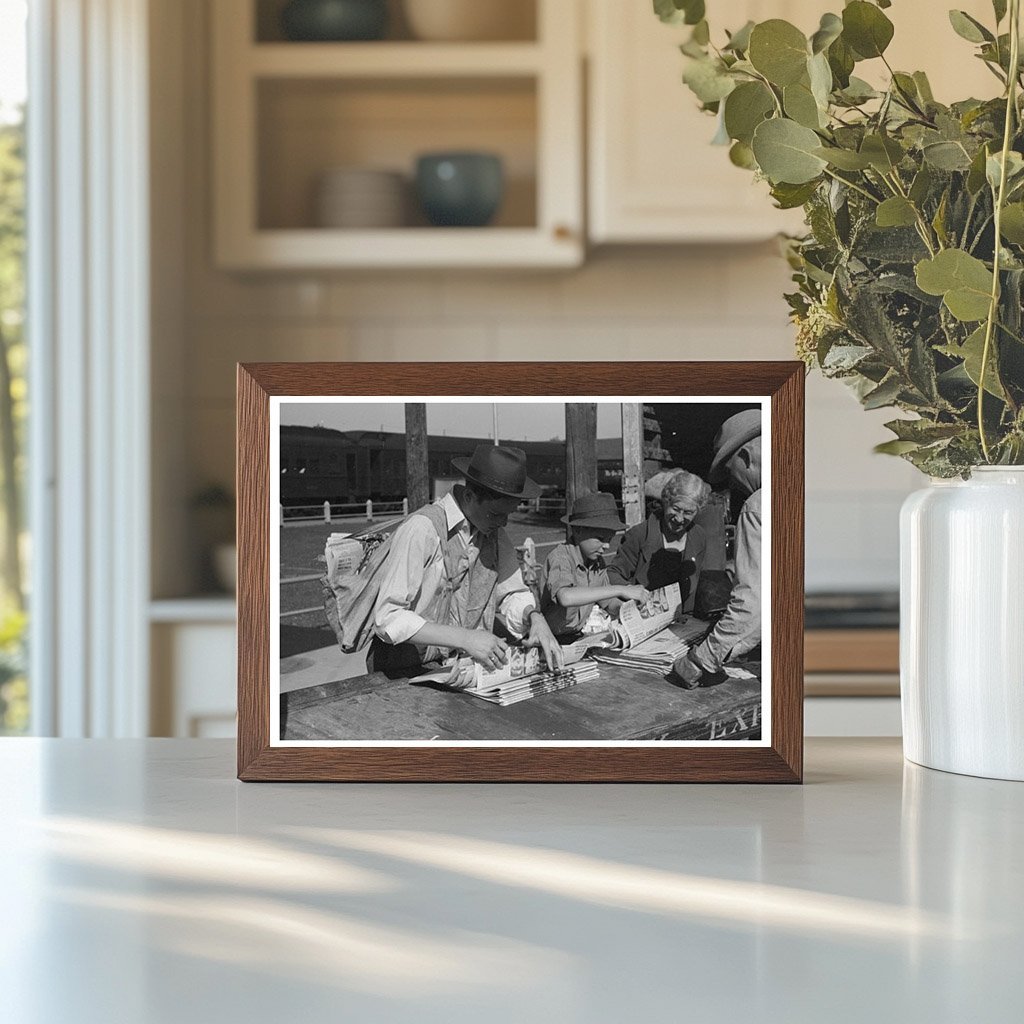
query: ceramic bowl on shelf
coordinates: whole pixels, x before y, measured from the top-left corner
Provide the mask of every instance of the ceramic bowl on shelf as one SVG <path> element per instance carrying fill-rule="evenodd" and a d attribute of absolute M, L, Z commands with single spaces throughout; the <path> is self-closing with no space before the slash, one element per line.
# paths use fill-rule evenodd
<path fill-rule="evenodd" d="M 530 39 L 535 37 L 535 0 L 404 0 L 404 10 L 409 27 L 416 38 L 425 41 L 485 41 Z"/>
<path fill-rule="evenodd" d="M 435 226 L 476 227 L 487 225 L 496 215 L 504 195 L 504 176 L 502 160 L 496 154 L 480 152 L 441 152 L 421 155 L 417 161 L 416 174 L 416 190 L 422 208 L 429 222 Z"/>
<path fill-rule="evenodd" d="M 360 167 L 339 167 L 324 172 L 319 180 L 316 198 L 316 223 L 318 227 L 342 229 L 373 229 L 402 227 L 406 222 L 408 184 L 405 176 L 398 172 Z"/>
<path fill-rule="evenodd" d="M 368 41 L 382 38 L 387 28 L 388 17 L 387 0 L 290 0 L 281 11 L 281 26 L 286 39 L 293 41 Z"/>

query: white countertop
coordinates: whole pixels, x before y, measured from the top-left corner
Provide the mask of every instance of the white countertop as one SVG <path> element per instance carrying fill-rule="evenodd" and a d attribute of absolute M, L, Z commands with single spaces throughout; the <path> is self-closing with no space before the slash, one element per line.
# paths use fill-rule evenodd
<path fill-rule="evenodd" d="M 234 745 L 228 741 L 0 740 L 0 870 L 5 892 L 0 927 L 0 1016 L 10 1024 L 163 1024 L 167 1022 L 528 1022 L 914 1022 L 997 1022 L 1021 1020 L 1021 967 L 1024 962 L 1024 785 L 948 775 L 902 763 L 898 740 L 808 740 L 805 786 L 243 785 L 234 780 Z"/>

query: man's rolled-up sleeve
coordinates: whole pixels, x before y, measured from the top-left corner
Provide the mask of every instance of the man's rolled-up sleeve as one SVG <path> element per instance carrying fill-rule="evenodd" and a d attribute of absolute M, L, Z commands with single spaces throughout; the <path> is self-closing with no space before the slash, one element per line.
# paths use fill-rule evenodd
<path fill-rule="evenodd" d="M 707 673 L 718 673 L 727 661 L 756 647 L 761 641 L 761 516 L 760 491 L 743 506 L 737 525 L 735 567 L 735 581 L 726 611 L 706 640 L 691 651 L 690 658 Z"/>
<path fill-rule="evenodd" d="M 529 631 L 529 617 L 531 612 L 537 609 L 537 603 L 534 595 L 524 580 L 515 550 L 507 538 L 498 542 L 498 579 L 495 590 L 496 610 L 503 620 L 507 630 L 514 638 L 523 638 Z"/>
<path fill-rule="evenodd" d="M 425 568 L 439 552 L 439 541 L 433 524 L 424 516 L 413 516 L 398 528 L 393 538 L 391 548 L 383 565 L 380 589 L 374 609 L 374 631 L 379 638 L 390 644 L 400 644 L 408 641 L 425 625 L 426 620 L 412 609 L 422 588 Z"/>

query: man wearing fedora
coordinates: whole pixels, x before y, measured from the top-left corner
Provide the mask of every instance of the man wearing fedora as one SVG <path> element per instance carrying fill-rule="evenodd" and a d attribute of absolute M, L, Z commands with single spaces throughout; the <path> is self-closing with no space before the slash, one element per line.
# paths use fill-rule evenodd
<path fill-rule="evenodd" d="M 499 618 L 507 633 L 530 647 L 541 647 L 550 669 L 562 668 L 562 653 L 523 578 L 515 550 L 505 530 L 508 518 L 522 500 L 538 496 L 540 487 L 527 477 L 525 452 L 515 448 L 480 443 L 470 458 L 453 458 L 453 466 L 466 480 L 421 513 L 412 515 L 396 529 L 389 552 L 381 568 L 382 576 L 374 613 L 374 636 L 367 658 L 368 669 L 394 676 L 412 676 L 424 665 L 460 652 L 490 670 L 506 663 L 508 644 L 493 632 Z M 454 672 L 448 684 L 460 689 L 471 683 L 471 672 Z"/>
<path fill-rule="evenodd" d="M 737 521 L 734 581 L 726 611 L 706 639 L 676 661 L 673 671 L 685 688 L 694 688 L 721 672 L 726 662 L 759 646 L 761 637 L 761 411 L 756 409 L 743 411 L 726 420 L 715 439 L 715 453 L 709 476 L 714 483 L 725 478 L 732 494 L 745 499 Z"/>
<path fill-rule="evenodd" d="M 620 519 L 614 497 L 604 492 L 584 494 L 575 500 L 569 513 L 561 520 L 570 526 L 573 541 L 556 546 L 549 555 L 545 566 L 542 609 L 554 634 L 560 639 L 573 640 L 586 630 L 587 624 L 597 605 L 607 612 L 616 612 L 619 601 L 634 600 L 643 601 L 649 596 L 645 586 L 620 583 L 610 586 L 608 571 L 603 556 L 610 542 L 618 531 L 625 529 L 625 523 Z"/>

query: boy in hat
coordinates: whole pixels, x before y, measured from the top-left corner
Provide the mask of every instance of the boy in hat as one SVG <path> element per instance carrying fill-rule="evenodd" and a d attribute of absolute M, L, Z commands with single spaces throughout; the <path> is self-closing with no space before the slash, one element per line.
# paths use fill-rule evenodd
<path fill-rule="evenodd" d="M 382 578 L 374 612 L 374 636 L 367 658 L 368 669 L 394 676 L 414 676 L 424 664 L 461 652 L 490 670 L 506 663 L 508 644 L 492 631 L 499 616 L 507 633 L 528 646 L 541 648 L 550 669 L 562 668 L 561 651 L 522 576 L 516 554 L 505 528 L 509 516 L 524 499 L 539 495 L 539 486 L 527 477 L 525 452 L 515 448 L 480 444 L 471 458 L 455 458 L 451 464 L 465 477 L 465 483 L 399 525 L 381 570 Z M 472 682 L 472 673 L 454 674 L 448 685 L 461 689 Z"/>
<path fill-rule="evenodd" d="M 561 520 L 571 526 L 572 542 L 556 546 L 549 555 L 545 566 L 542 609 L 555 636 L 561 640 L 571 640 L 583 632 L 596 606 L 607 612 L 616 612 L 619 601 L 633 600 L 644 601 L 648 595 L 646 588 L 638 585 L 610 585 L 603 555 L 613 537 L 626 526 L 619 517 L 613 495 L 597 492 L 577 497 L 569 514 Z"/>
<path fill-rule="evenodd" d="M 757 647 L 761 639 L 761 410 L 745 410 L 726 420 L 715 439 L 715 453 L 710 473 L 711 478 L 726 477 L 731 492 L 745 499 L 737 523 L 734 582 L 726 611 L 707 638 L 676 661 L 673 670 L 681 685 L 688 689 L 698 687 L 708 678 L 720 673 L 726 662 Z"/>

